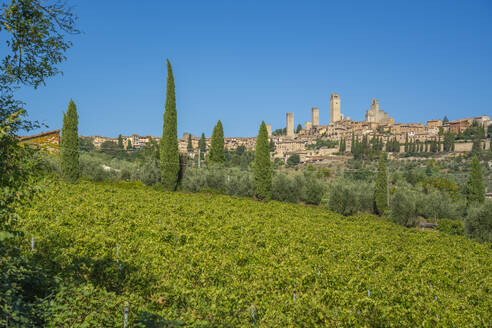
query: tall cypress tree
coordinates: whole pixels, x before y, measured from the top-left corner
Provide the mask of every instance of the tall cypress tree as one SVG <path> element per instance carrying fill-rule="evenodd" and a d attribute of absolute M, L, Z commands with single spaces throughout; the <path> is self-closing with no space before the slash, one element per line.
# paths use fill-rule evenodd
<path fill-rule="evenodd" d="M 214 128 L 211 141 L 210 152 L 208 158 L 211 162 L 217 164 L 221 164 L 225 162 L 224 143 L 224 137 L 222 124 L 220 120 L 219 120 Z"/>
<path fill-rule="evenodd" d="M 199 148 L 202 153 L 205 153 L 206 151 L 206 141 L 205 134 L 202 132 L 201 138 L 199 142 Z"/>
<path fill-rule="evenodd" d="M 118 139 L 118 146 L 121 150 L 124 149 L 123 139 L 121 134 L 119 134 Z"/>
<path fill-rule="evenodd" d="M 180 163 L 177 135 L 177 116 L 174 79 L 170 62 L 167 59 L 167 68 L 168 72 L 166 96 L 165 110 L 164 115 L 163 132 L 160 144 L 161 182 L 164 189 L 173 191 L 177 188 Z"/>
<path fill-rule="evenodd" d="M 80 175 L 78 141 L 78 116 L 76 106 L 72 99 L 70 101 L 67 112 L 63 114 L 63 124 L 60 143 L 61 172 L 64 179 L 70 182 L 75 183 L 78 179 Z"/>
<path fill-rule="evenodd" d="M 270 157 L 268 137 L 268 133 L 264 121 L 262 121 L 258 134 L 256 142 L 256 147 L 254 161 L 255 196 L 261 200 L 270 200 L 272 196 L 272 173 Z"/>
<path fill-rule="evenodd" d="M 188 152 L 193 152 L 194 149 L 192 143 L 192 137 L 190 133 L 188 136 L 188 141 L 187 148 Z"/>
<path fill-rule="evenodd" d="M 480 163 L 477 156 L 474 156 L 472 160 L 469 178 L 466 188 L 466 195 L 468 202 L 484 202 L 485 198 L 485 191 L 483 181 L 481 168 Z"/>
<path fill-rule="evenodd" d="M 384 213 L 384 212 L 387 207 L 387 181 L 386 162 L 384 154 L 380 155 L 378 169 L 376 180 L 375 193 L 375 198 L 374 196 L 375 202 L 376 212 L 380 215 Z"/>
<path fill-rule="evenodd" d="M 351 153 L 354 154 L 355 142 L 355 137 L 354 132 L 352 132 L 351 145 Z"/>
<path fill-rule="evenodd" d="M 132 145 L 131 140 L 129 139 L 127 139 L 127 150 L 131 150 L 133 148 Z"/>

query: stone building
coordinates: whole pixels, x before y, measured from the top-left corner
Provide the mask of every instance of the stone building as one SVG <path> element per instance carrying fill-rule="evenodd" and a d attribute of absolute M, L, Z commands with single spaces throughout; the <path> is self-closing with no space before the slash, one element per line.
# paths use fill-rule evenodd
<path fill-rule="evenodd" d="M 34 146 L 42 150 L 46 151 L 50 153 L 59 153 L 60 137 L 60 130 L 53 130 L 55 131 L 46 132 L 30 136 L 19 137 L 19 143 L 26 145 Z"/>
<path fill-rule="evenodd" d="M 376 123 L 387 124 L 394 123 L 394 119 L 389 117 L 388 113 L 385 112 L 381 110 L 380 111 L 379 104 L 376 98 L 375 97 L 372 101 L 370 109 L 366 111 L 365 120 L 367 122 L 372 122 Z"/>

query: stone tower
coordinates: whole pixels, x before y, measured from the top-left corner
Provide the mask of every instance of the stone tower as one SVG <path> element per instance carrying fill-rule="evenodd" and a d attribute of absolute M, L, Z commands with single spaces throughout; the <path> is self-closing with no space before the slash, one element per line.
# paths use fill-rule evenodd
<path fill-rule="evenodd" d="M 376 98 L 375 97 L 372 101 L 371 106 L 371 110 L 375 110 L 373 111 L 377 112 L 379 111 L 379 104 Z"/>
<path fill-rule="evenodd" d="M 315 127 L 319 125 L 319 109 L 320 108 L 314 107 L 312 109 L 312 118 L 311 122 L 313 127 Z"/>
<path fill-rule="evenodd" d="M 333 123 L 342 120 L 343 117 L 341 113 L 341 100 L 339 95 L 337 94 L 332 93 L 331 95 L 330 102 L 330 122 Z"/>
<path fill-rule="evenodd" d="M 267 124 L 266 127 L 268 135 L 268 137 L 271 137 L 272 133 L 272 126 L 271 124 Z"/>
<path fill-rule="evenodd" d="M 294 137 L 294 114 L 292 113 L 287 113 L 286 116 L 286 133 L 288 137 Z"/>

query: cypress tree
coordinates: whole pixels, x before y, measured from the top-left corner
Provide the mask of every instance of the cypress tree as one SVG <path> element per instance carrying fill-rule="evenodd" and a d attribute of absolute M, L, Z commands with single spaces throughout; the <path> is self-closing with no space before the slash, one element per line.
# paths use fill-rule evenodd
<path fill-rule="evenodd" d="M 202 153 L 205 153 L 206 151 L 206 141 L 205 134 L 202 132 L 201 138 L 199 142 L 199 148 Z"/>
<path fill-rule="evenodd" d="M 72 99 L 70 101 L 67 112 L 63 114 L 63 124 L 60 143 L 61 172 L 64 179 L 74 184 L 78 179 L 80 175 L 78 141 L 78 116 L 76 106 Z"/>
<path fill-rule="evenodd" d="M 192 137 L 190 133 L 188 136 L 188 138 L 187 151 L 189 152 L 193 152 L 194 149 L 192 143 Z"/>
<path fill-rule="evenodd" d="M 133 149 L 132 148 L 132 144 L 130 139 L 128 139 L 127 142 L 127 150 Z"/>
<path fill-rule="evenodd" d="M 274 143 L 273 139 L 270 139 L 269 148 L 270 152 L 275 152 L 276 148 L 275 141 Z"/>
<path fill-rule="evenodd" d="M 123 139 L 121 134 L 119 134 L 118 139 L 118 146 L 121 150 L 124 149 Z"/>
<path fill-rule="evenodd" d="M 466 188 L 466 195 L 468 202 L 484 202 L 485 198 L 485 191 L 483 181 L 481 168 L 480 163 L 477 156 L 474 156 L 472 160 L 469 178 Z"/>
<path fill-rule="evenodd" d="M 180 168 L 180 161 L 178 148 L 177 131 L 177 116 L 174 79 L 170 62 L 167 59 L 167 66 L 168 74 L 167 83 L 166 98 L 163 127 L 163 132 L 160 145 L 161 182 L 164 189 L 173 191 L 176 190 L 178 182 L 178 176 Z"/>
<path fill-rule="evenodd" d="M 221 164 L 225 162 L 224 143 L 224 137 L 222 124 L 220 120 L 219 120 L 214 128 L 212 136 L 211 144 L 210 149 L 209 159 L 212 163 Z"/>
<path fill-rule="evenodd" d="M 256 142 L 256 146 L 254 160 L 254 168 L 255 190 L 255 195 L 258 199 L 263 200 L 270 200 L 272 196 L 272 173 L 270 157 L 268 137 L 268 133 L 264 121 L 262 121 L 258 134 Z"/>
<path fill-rule="evenodd" d="M 379 160 L 378 170 L 376 179 L 375 194 L 374 199 L 375 197 L 375 203 L 376 211 L 379 215 L 383 214 L 387 206 L 387 181 L 386 162 L 385 157 L 382 153 Z"/>
<path fill-rule="evenodd" d="M 408 138 L 408 134 L 406 134 L 405 141 L 405 145 L 404 149 L 405 153 L 409 152 Z"/>
<path fill-rule="evenodd" d="M 351 146 L 351 153 L 354 154 L 355 138 L 354 132 L 352 133 Z"/>

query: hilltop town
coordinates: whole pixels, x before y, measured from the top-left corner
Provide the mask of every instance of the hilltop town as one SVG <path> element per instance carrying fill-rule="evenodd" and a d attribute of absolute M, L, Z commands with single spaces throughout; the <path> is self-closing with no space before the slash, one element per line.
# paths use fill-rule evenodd
<path fill-rule="evenodd" d="M 272 153 L 272 158 L 286 160 L 291 154 L 299 154 L 301 162 L 323 162 L 335 154 L 340 153 L 340 140 L 344 143 L 346 152 L 351 150 L 353 140 L 365 138 L 376 138 L 385 144 L 389 141 L 398 141 L 400 152 L 404 152 L 404 142 L 423 143 L 434 141 L 442 141 L 442 135 L 447 132 L 458 134 L 474 124 L 481 126 L 485 129 L 492 124 L 491 118 L 485 115 L 460 119 L 451 121 L 444 121 L 440 119 L 431 119 L 425 123 L 396 123 L 389 113 L 381 109 L 378 100 L 374 98 L 365 113 L 365 121 L 354 121 L 342 114 L 341 96 L 333 93 L 330 98 L 329 124 L 320 125 L 320 109 L 314 106 L 311 110 L 311 121 L 305 122 L 304 126 L 299 125 L 295 128 L 293 113 L 286 113 L 286 128 L 272 131 L 272 125 L 266 124 L 270 140 L 275 144 L 275 149 Z M 225 149 L 231 150 L 243 145 L 247 150 L 254 150 L 257 137 L 224 137 Z M 144 148 L 152 138 L 159 143 L 160 137 L 134 135 L 128 136 L 122 136 L 125 149 L 130 144 L 133 149 Z M 187 153 L 193 158 L 198 152 L 200 136 L 191 136 L 194 151 L 188 152 L 188 133 L 184 133 L 179 142 L 179 149 L 181 153 Z M 85 138 L 90 139 L 97 149 L 106 141 L 118 142 L 118 138 L 112 138 L 100 136 L 86 136 Z M 472 142 L 462 142 L 456 144 L 454 151 L 459 153 L 471 151 Z M 323 146 L 314 147 L 322 141 L 331 141 L 332 147 Z M 211 139 L 206 137 L 207 148 L 209 147 Z M 485 150 L 489 147 L 489 143 L 484 143 Z"/>

